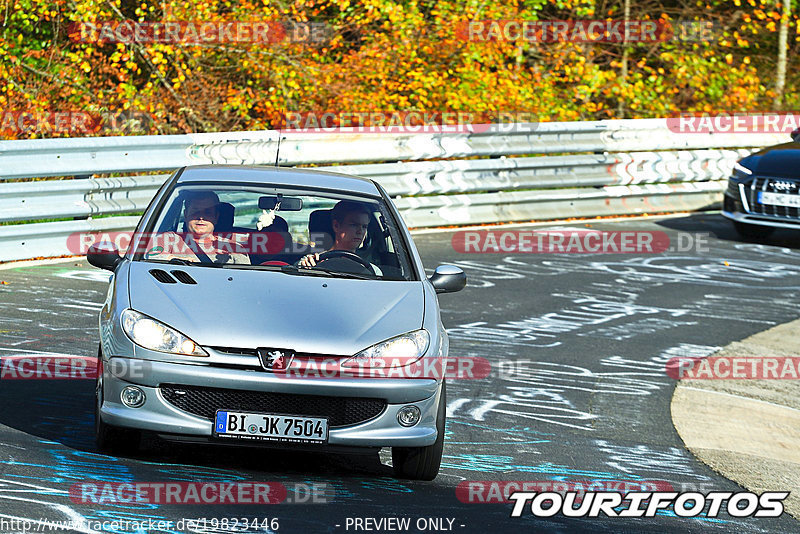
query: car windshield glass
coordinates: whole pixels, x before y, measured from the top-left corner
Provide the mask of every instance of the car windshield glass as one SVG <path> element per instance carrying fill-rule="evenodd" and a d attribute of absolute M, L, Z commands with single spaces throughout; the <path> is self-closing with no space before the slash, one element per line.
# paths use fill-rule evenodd
<path fill-rule="evenodd" d="M 214 184 L 185 184 L 175 188 L 159 213 L 154 214 L 155 223 L 150 234 L 140 236 L 133 257 L 134 261 L 275 271 L 286 274 L 384 280 L 413 280 L 414 276 L 404 239 L 383 201 L 379 199 L 308 190 Z"/>

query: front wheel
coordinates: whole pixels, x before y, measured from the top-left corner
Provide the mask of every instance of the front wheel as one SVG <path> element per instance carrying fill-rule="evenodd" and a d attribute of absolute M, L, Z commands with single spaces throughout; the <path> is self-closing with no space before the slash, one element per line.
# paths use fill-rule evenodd
<path fill-rule="evenodd" d="M 775 231 L 774 227 L 745 223 L 738 221 L 733 221 L 733 224 L 738 234 L 743 237 L 755 239 L 766 238 L 770 236 Z"/>
<path fill-rule="evenodd" d="M 408 479 L 429 481 L 435 479 L 439 470 L 443 452 L 446 415 L 446 383 L 442 382 L 442 391 L 437 414 L 437 438 L 433 445 L 422 447 L 392 447 L 392 462 L 395 477 Z"/>
<path fill-rule="evenodd" d="M 98 450 L 108 454 L 117 455 L 136 452 L 139 447 L 140 433 L 135 430 L 120 428 L 103 422 L 100 411 L 103 403 L 103 397 L 104 393 L 103 380 L 102 349 L 98 347 L 98 359 L 96 385 L 96 389 L 95 408 L 94 412 L 95 418 L 95 440 Z"/>

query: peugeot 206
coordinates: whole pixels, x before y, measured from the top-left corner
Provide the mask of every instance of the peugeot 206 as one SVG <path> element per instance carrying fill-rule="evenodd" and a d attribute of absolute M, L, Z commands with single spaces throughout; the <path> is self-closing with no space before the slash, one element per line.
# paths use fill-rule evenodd
<path fill-rule="evenodd" d="M 104 452 L 119 453 L 137 449 L 142 432 L 153 433 L 166 440 L 227 445 L 366 452 L 391 447 L 393 469 L 397 477 L 431 480 L 438 474 L 444 443 L 446 386 L 442 363 L 448 358 L 449 341 L 441 321 L 437 293 L 460 291 L 466 284 L 465 272 L 452 265 L 439 265 L 428 279 L 410 234 L 384 189 L 375 181 L 341 174 L 285 168 L 214 165 L 180 168 L 157 191 L 123 252 L 107 240 L 91 245 L 87 256 L 90 264 L 113 272 L 100 316 L 95 418 L 96 445 Z"/>

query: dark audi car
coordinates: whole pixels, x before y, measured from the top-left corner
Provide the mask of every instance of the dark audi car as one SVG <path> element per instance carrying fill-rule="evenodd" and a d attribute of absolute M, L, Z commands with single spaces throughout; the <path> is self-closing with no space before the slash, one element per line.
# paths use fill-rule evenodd
<path fill-rule="evenodd" d="M 799 136 L 797 129 L 792 135 L 794 142 L 769 147 L 745 157 L 736 163 L 725 193 L 722 214 L 732 220 L 738 232 L 745 237 L 767 237 L 778 227 L 800 229 L 800 148 Z"/>

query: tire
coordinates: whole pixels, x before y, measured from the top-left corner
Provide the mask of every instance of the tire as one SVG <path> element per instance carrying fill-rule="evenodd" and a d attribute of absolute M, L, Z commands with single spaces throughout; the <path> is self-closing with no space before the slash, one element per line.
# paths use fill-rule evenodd
<path fill-rule="evenodd" d="M 754 239 L 767 238 L 775 231 L 774 227 L 750 224 L 737 221 L 733 221 L 733 224 L 738 234 L 743 237 Z"/>
<path fill-rule="evenodd" d="M 104 387 L 103 389 L 102 366 L 102 350 L 98 347 L 98 362 L 95 395 L 95 407 L 94 411 L 95 421 L 95 442 L 99 451 L 107 454 L 116 455 L 130 454 L 138 451 L 140 440 L 140 432 L 130 429 L 124 429 L 103 422 L 100 411 L 103 401 Z"/>
<path fill-rule="evenodd" d="M 437 414 L 437 438 L 433 445 L 422 447 L 392 447 L 392 462 L 395 477 L 399 478 L 430 481 L 435 479 L 439 470 L 443 452 L 446 415 L 446 383 L 442 382 L 442 391 Z"/>

